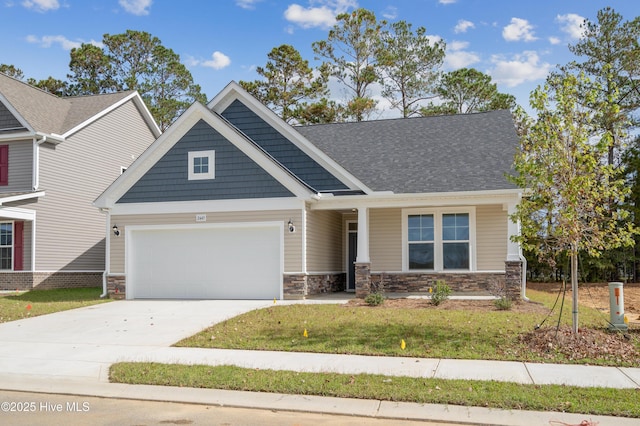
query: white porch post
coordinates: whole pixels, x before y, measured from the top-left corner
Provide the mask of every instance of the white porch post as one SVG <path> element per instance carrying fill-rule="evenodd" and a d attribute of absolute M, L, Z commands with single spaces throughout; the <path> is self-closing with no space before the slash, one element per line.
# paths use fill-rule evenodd
<path fill-rule="evenodd" d="M 516 236 L 520 234 L 520 227 L 518 222 L 513 222 L 509 217 L 508 221 L 507 234 L 507 261 L 521 261 L 520 254 L 520 245 L 516 242 L 512 241 L 511 237 Z M 507 205 L 507 214 L 510 216 L 516 212 L 516 203 L 512 202 Z"/>
<path fill-rule="evenodd" d="M 369 227 L 368 208 L 364 207 L 360 207 L 358 210 L 358 229 L 357 236 L 358 242 L 357 248 L 356 263 L 370 263 L 369 248 Z"/>

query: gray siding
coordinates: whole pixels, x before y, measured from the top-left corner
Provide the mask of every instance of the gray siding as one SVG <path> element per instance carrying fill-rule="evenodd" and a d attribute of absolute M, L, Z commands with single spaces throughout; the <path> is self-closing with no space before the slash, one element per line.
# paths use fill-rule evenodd
<path fill-rule="evenodd" d="M 306 154 L 239 101 L 236 100 L 221 114 L 228 120 L 287 168 L 306 183 L 318 191 L 342 190 L 350 189 Z"/>
<path fill-rule="evenodd" d="M 118 203 L 161 202 L 172 201 L 213 200 L 255 198 L 290 197 L 292 193 L 203 120 L 195 125 L 124 195 L 120 199 Z M 215 179 L 188 181 L 188 152 L 215 150 Z"/>
<path fill-rule="evenodd" d="M 32 187 L 33 142 L 28 140 L 12 142 L 0 142 L 0 145 L 9 145 L 9 173 L 7 186 L 0 186 L 0 193 L 13 192 L 19 192 L 30 191 Z"/>
<path fill-rule="evenodd" d="M 24 127 L 18 120 L 7 108 L 4 104 L 0 102 L 0 131 L 7 130 L 24 129 Z"/>
<path fill-rule="evenodd" d="M 31 206 L 37 211 L 36 230 L 36 270 L 43 271 L 70 270 L 99 271 L 104 270 L 105 215 L 100 212 L 91 204 L 119 174 L 121 167 L 126 167 L 150 145 L 155 138 L 131 100 L 70 137 L 64 142 L 56 146 L 43 144 L 40 154 L 40 185 L 47 194 Z"/>
<path fill-rule="evenodd" d="M 505 261 L 507 257 L 508 229 L 508 214 L 500 205 L 477 206 L 476 213 L 477 267 L 478 271 L 488 270 L 495 271 L 503 271 L 505 268 Z"/>

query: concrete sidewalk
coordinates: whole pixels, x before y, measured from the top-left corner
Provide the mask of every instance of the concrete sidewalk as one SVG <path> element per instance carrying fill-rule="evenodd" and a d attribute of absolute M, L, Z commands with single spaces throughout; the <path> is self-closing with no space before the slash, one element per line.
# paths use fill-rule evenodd
<path fill-rule="evenodd" d="M 108 368 L 113 363 L 123 361 L 147 361 L 167 363 L 218 365 L 226 364 L 249 368 L 354 374 L 362 373 L 429 378 L 505 381 L 526 384 L 561 384 L 575 386 L 640 389 L 640 368 L 626 368 L 489 361 L 359 356 L 346 355 L 188 348 L 176 348 L 169 345 L 214 323 L 246 311 L 271 305 L 264 301 L 154 301 L 142 302 L 120 301 L 8 323 L 0 324 L 0 389 L 11 390 L 214 404 L 272 409 L 314 411 L 401 419 L 405 418 L 440 421 L 458 421 L 468 423 L 512 425 L 548 424 L 552 420 L 578 425 L 582 420 L 599 421 L 600 426 L 609 425 L 640 424 L 639 419 L 599 418 L 593 416 L 505 411 L 478 408 L 396 403 L 380 401 L 357 401 L 329 398 L 191 389 L 177 389 L 149 386 L 133 386 L 108 383 Z"/>

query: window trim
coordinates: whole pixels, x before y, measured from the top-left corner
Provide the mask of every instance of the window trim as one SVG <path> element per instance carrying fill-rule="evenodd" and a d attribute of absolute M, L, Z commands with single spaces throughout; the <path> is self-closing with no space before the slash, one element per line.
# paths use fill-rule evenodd
<path fill-rule="evenodd" d="M 14 271 L 15 253 L 15 236 L 14 221 L 0 221 L 0 224 L 10 224 L 11 238 L 12 245 L 0 245 L 0 248 L 10 248 L 11 253 L 10 264 L 10 269 L 2 269 L 0 264 L 0 271 Z"/>
<path fill-rule="evenodd" d="M 472 272 L 476 271 L 476 210 L 475 206 L 468 206 L 466 207 L 458 207 L 418 208 L 402 209 L 402 264 L 403 272 L 435 272 L 439 273 L 464 272 Z M 443 264 L 443 255 L 442 218 L 444 214 L 453 214 L 455 213 L 465 213 L 469 215 L 469 269 L 444 269 Z M 418 214 L 426 215 L 430 214 L 434 216 L 434 269 L 409 269 L 409 262 L 408 219 L 410 215 L 420 215 Z"/>
<path fill-rule="evenodd" d="M 215 150 L 207 150 L 205 151 L 192 151 L 188 152 L 188 180 L 202 180 L 215 179 Z M 196 158 L 208 158 L 208 163 L 209 171 L 206 173 L 195 173 L 194 168 L 194 162 Z"/>

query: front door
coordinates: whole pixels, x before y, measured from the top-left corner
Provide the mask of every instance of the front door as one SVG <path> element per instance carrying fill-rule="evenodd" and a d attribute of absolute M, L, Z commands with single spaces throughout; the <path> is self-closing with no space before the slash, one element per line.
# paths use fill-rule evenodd
<path fill-rule="evenodd" d="M 355 292 L 355 264 L 357 253 L 357 223 L 348 223 L 348 243 L 347 274 L 347 286 L 346 290 Z"/>

